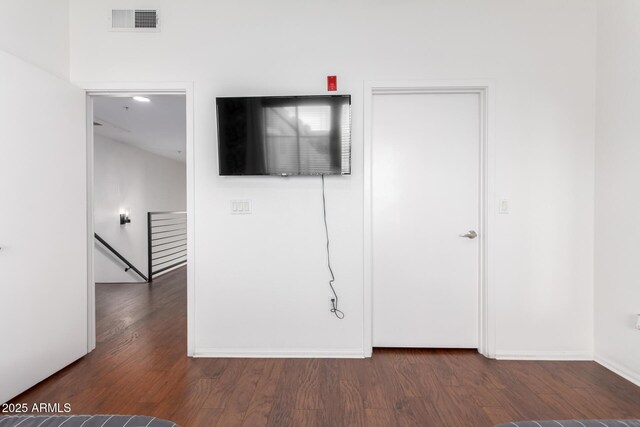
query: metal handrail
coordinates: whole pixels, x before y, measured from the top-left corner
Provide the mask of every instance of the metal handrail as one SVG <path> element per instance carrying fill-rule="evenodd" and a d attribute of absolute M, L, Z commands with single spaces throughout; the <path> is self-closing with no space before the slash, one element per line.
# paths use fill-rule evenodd
<path fill-rule="evenodd" d="M 110 245 L 102 238 L 96 233 L 94 233 L 95 238 L 110 251 L 123 262 L 128 266 L 125 270 L 126 273 L 130 269 L 139 275 L 145 282 L 149 281 L 147 277 L 116 250 Z"/>
<path fill-rule="evenodd" d="M 160 212 L 147 212 L 148 271 L 149 282 L 153 282 L 154 276 L 178 266 L 186 264 L 187 238 L 187 225 L 186 212 L 182 211 L 164 211 Z M 170 218 L 153 218 L 157 215 L 170 215 Z M 182 249 L 169 253 L 165 252 L 178 248 Z M 167 246 L 179 242 L 181 243 L 175 246 Z M 162 247 L 162 249 L 153 249 L 157 247 Z M 169 227 L 179 227 L 177 228 L 167 228 Z"/>
<path fill-rule="evenodd" d="M 148 212 L 154 215 L 165 214 L 187 214 L 187 212 L 185 211 L 156 211 L 152 212 Z"/>

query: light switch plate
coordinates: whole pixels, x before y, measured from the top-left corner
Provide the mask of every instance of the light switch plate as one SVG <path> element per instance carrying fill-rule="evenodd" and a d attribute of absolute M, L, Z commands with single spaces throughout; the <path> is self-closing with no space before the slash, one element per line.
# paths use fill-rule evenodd
<path fill-rule="evenodd" d="M 498 213 L 501 214 L 509 214 L 510 212 L 509 200 L 507 199 L 500 199 L 498 203 Z"/>
<path fill-rule="evenodd" d="M 251 200 L 244 199 L 246 200 L 231 200 L 231 214 L 252 214 L 252 204 Z"/>

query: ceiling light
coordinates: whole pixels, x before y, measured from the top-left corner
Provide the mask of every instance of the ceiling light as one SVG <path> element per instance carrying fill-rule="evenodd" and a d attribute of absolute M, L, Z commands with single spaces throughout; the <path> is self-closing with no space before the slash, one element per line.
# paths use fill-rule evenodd
<path fill-rule="evenodd" d="M 150 99 L 146 97 L 140 96 L 134 96 L 133 99 L 139 102 L 143 102 L 146 103 L 150 102 Z"/>

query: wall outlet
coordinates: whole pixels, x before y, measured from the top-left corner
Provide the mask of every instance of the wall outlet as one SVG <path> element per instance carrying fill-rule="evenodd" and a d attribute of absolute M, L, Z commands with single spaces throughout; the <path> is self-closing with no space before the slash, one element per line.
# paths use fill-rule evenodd
<path fill-rule="evenodd" d="M 640 314 L 637 315 L 636 324 L 636 329 L 640 330 Z"/>

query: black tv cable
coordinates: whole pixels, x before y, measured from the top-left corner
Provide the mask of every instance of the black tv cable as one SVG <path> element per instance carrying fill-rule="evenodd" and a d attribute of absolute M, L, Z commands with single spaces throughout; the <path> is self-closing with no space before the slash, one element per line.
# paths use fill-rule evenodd
<path fill-rule="evenodd" d="M 326 236 L 327 263 L 329 271 L 331 275 L 331 279 L 329 281 L 329 286 L 334 296 L 331 300 L 332 307 L 329 312 L 333 313 L 338 319 L 343 319 L 345 315 L 342 311 L 338 309 L 338 296 L 335 290 L 333 283 L 335 281 L 335 277 L 331 266 L 330 253 L 330 242 L 327 221 L 325 189 L 324 174 L 321 175 L 322 185 L 323 216 Z"/>

